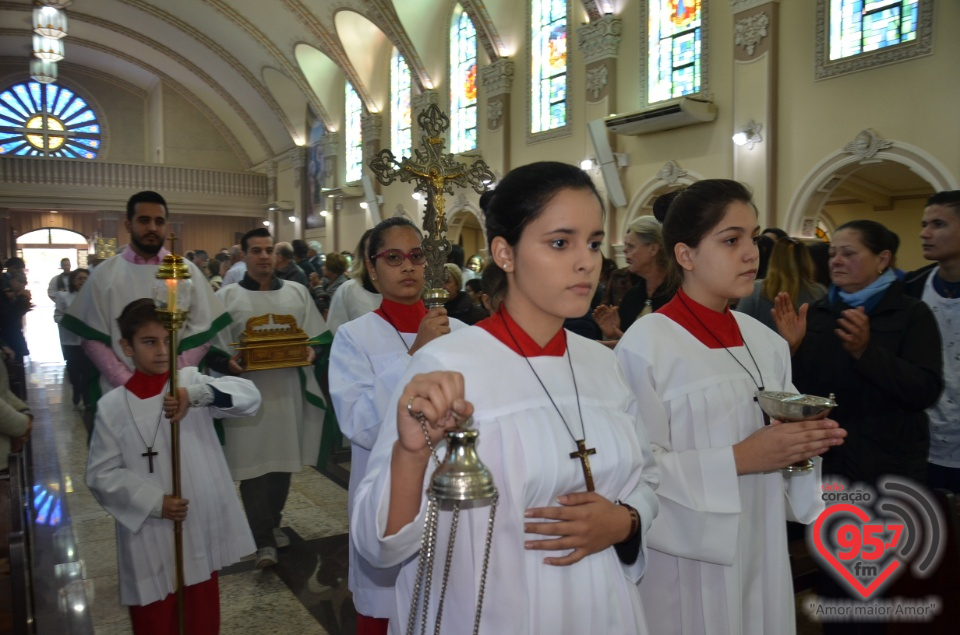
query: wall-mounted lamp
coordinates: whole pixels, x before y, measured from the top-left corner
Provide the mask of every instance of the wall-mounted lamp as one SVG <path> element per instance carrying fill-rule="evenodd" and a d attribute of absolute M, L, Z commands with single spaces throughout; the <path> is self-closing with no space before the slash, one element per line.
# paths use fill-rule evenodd
<path fill-rule="evenodd" d="M 291 223 L 295 223 L 297 219 L 298 218 L 294 215 L 290 215 L 289 217 L 288 215 L 288 219 Z"/>
<path fill-rule="evenodd" d="M 364 210 L 366 210 L 369 208 L 369 204 L 365 201 L 363 201 L 359 203 L 360 208 Z"/>
<path fill-rule="evenodd" d="M 421 195 L 419 192 L 415 192 L 412 194 L 412 198 L 415 200 L 419 201 L 421 199 Z"/>
<path fill-rule="evenodd" d="M 271 223 L 270 222 L 269 220 L 266 220 L 262 221 L 262 223 L 263 225 L 269 227 Z"/>
<path fill-rule="evenodd" d="M 325 217 L 329 216 L 329 212 L 326 210 L 321 210 L 320 212 L 320 216 Z"/>
<path fill-rule="evenodd" d="M 580 168 L 585 171 L 593 170 L 597 166 L 593 158 L 588 158 L 580 161 Z"/>
<path fill-rule="evenodd" d="M 755 145 L 763 141 L 761 133 L 762 129 L 762 125 L 751 119 L 743 130 L 736 132 L 731 138 L 737 146 L 747 146 L 751 151 Z"/>

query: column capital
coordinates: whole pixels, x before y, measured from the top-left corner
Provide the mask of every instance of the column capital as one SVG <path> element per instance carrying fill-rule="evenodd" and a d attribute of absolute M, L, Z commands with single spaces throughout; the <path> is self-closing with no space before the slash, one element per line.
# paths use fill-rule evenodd
<path fill-rule="evenodd" d="M 489 65 L 480 69 L 480 77 L 485 96 L 489 98 L 510 93 L 515 70 L 515 64 L 511 59 L 504 57 L 496 60 Z"/>
<path fill-rule="evenodd" d="M 607 59 L 618 57 L 619 46 L 622 30 L 622 22 L 619 17 L 612 15 L 606 15 L 601 18 L 581 26 L 577 31 L 578 44 L 586 64 Z"/>

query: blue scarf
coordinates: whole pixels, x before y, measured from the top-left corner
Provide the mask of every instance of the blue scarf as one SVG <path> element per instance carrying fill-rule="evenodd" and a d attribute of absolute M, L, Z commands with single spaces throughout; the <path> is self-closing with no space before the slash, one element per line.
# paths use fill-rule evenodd
<path fill-rule="evenodd" d="M 879 302 L 886 291 L 897 278 L 892 269 L 888 269 L 869 285 L 854 293 L 846 293 L 834 285 L 830 286 L 830 298 L 831 304 L 836 304 L 838 299 L 851 307 L 863 306 L 869 315 Z"/>

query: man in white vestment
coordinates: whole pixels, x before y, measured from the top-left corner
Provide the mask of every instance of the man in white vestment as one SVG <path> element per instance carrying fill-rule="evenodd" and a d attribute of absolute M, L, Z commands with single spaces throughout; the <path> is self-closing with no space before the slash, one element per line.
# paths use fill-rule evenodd
<path fill-rule="evenodd" d="M 289 491 L 291 474 L 299 471 L 302 465 L 316 465 L 326 406 L 312 366 L 282 368 L 245 372 L 234 344 L 239 341 L 249 319 L 269 314 L 293 315 L 297 325 L 310 338 L 309 361 L 315 361 L 317 351 L 312 347 L 330 343 L 330 337 L 325 323 L 305 286 L 280 279 L 275 275 L 274 242 L 268 230 L 259 227 L 245 234 L 241 241 L 241 248 L 246 255 L 247 273 L 238 284 L 222 287 L 217 295 L 231 316 L 233 322 L 220 333 L 207 359 L 211 369 L 221 373 L 242 374 L 253 382 L 261 392 L 263 405 L 258 415 L 243 419 L 224 419 L 224 453 L 234 479 L 240 481 L 240 490 L 246 513 L 258 549 L 256 564 L 259 569 L 278 563 L 277 548 L 288 546 L 289 540 L 280 529 L 283 508 Z"/>
<path fill-rule="evenodd" d="M 133 195 L 127 202 L 125 227 L 130 235 L 130 242 L 120 253 L 102 262 L 84 286 L 60 324 L 84 338 L 82 349 L 100 372 L 100 389 L 104 394 L 115 387 L 124 385 L 134 373 L 133 364 L 121 349 L 119 328 L 116 321 L 123 309 L 134 300 L 151 296 L 158 267 L 169 252 L 163 248 L 168 210 L 165 200 L 157 192 L 145 191 Z M 212 339 L 230 320 L 201 271 L 192 263 L 185 261 L 194 282 L 190 307 L 186 321 L 179 333 L 178 367 L 195 366 L 203 359 Z"/>
<path fill-rule="evenodd" d="M 69 258 L 63 258 L 60 262 L 61 273 L 57 274 L 50 280 L 47 293 L 51 300 L 56 301 L 57 292 L 68 290 L 68 277 L 71 270 L 71 263 Z"/>

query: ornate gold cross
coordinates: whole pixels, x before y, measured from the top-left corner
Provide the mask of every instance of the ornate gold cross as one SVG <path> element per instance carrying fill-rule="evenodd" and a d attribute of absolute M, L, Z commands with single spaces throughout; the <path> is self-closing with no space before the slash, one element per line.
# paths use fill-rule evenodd
<path fill-rule="evenodd" d="M 427 260 L 425 279 L 429 288 L 423 300 L 430 306 L 439 306 L 449 297 L 442 287 L 444 266 L 451 247 L 445 236 L 447 228 L 444 193 L 453 195 L 453 186 L 470 187 L 479 194 L 486 190 L 495 178 L 488 165 L 480 158 L 469 166 L 455 160 L 452 153 L 444 153 L 444 142 L 441 133 L 449 128 L 450 120 L 434 103 L 418 115 L 418 124 L 427 134 L 422 137 L 421 145 L 424 149 L 414 149 L 415 158 L 405 157 L 398 161 L 389 149 L 382 150 L 368 163 L 381 185 L 388 186 L 398 178 L 403 182 L 416 181 L 415 191 L 426 195 L 423 226 L 427 235 L 422 244 Z"/>

